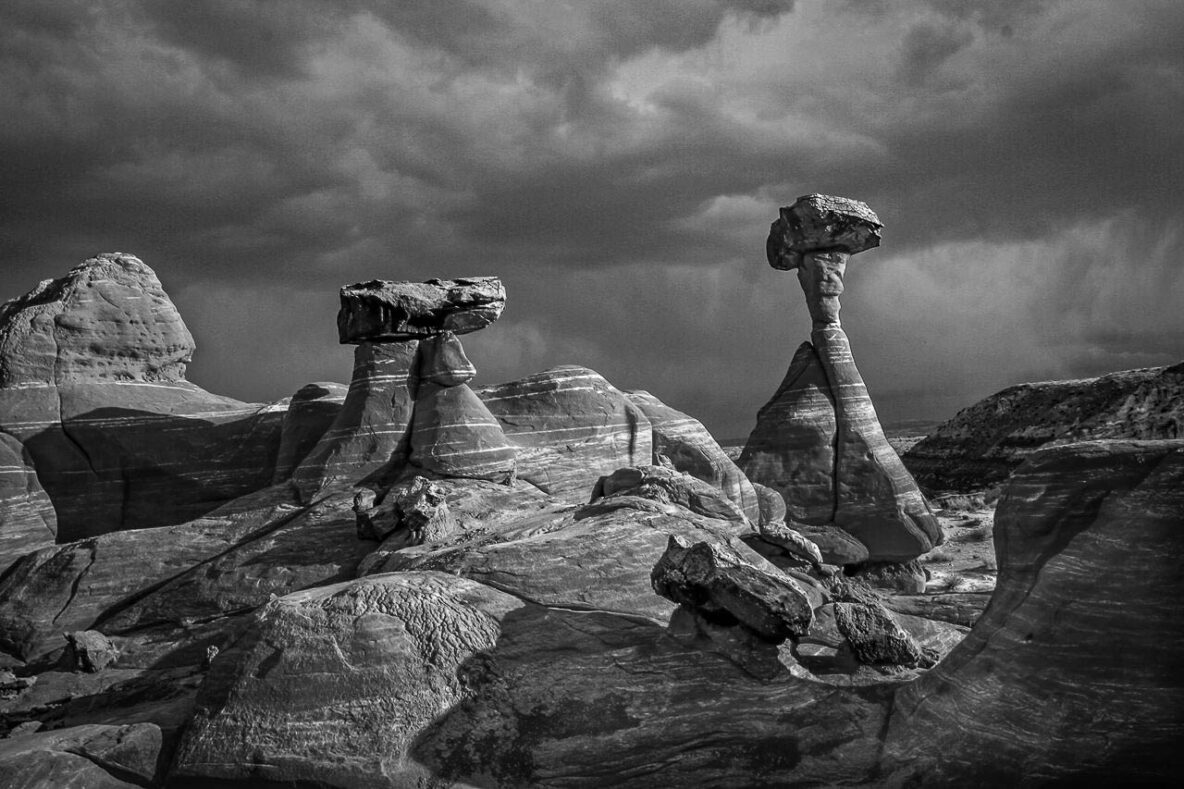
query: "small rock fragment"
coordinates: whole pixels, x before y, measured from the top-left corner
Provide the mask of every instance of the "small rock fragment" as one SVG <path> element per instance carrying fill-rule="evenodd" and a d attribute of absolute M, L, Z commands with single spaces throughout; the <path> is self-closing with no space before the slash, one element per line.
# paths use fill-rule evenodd
<path fill-rule="evenodd" d="M 92 630 L 65 633 L 71 663 L 75 671 L 94 673 L 102 670 L 118 657 L 119 651 L 117 646 L 106 636 L 100 632 Z"/>
<path fill-rule="evenodd" d="M 857 659 L 866 665 L 896 665 L 908 667 L 931 667 L 935 662 L 933 657 L 920 648 L 914 640 L 892 617 L 883 606 L 841 602 L 834 604 L 834 615 L 839 630 L 850 645 Z"/>

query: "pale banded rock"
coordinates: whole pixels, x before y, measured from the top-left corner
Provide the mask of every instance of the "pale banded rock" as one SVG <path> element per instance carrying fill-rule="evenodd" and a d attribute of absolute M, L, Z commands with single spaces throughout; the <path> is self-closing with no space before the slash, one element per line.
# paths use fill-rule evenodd
<path fill-rule="evenodd" d="M 516 450 L 504 435 L 501 425 L 478 396 L 466 385 L 443 387 L 425 382 L 421 387 L 415 405 L 409 462 L 415 467 L 443 475 L 505 481 L 514 475 Z"/>
<path fill-rule="evenodd" d="M 36 473 L 21 443 L 10 435 L 0 432 L 0 575 L 20 556 L 54 543 L 57 527 L 56 515 L 52 503 L 38 481 Z"/>
<path fill-rule="evenodd" d="M 500 423 L 507 438 L 516 449 L 518 477 L 563 501 L 574 503 L 586 502 L 597 480 L 621 467 L 652 463 L 652 431 L 648 419 L 625 395 L 592 370 L 575 366 L 562 366 L 513 381 L 481 389 L 476 392 Z"/>
<path fill-rule="evenodd" d="M 1184 436 L 1184 363 L 1171 366 L 1120 371 L 1094 378 L 1019 384 L 1006 388 L 964 409 L 904 454 L 903 462 L 922 485 L 931 490 L 979 490 L 999 483 L 1030 455 L 1042 448 L 1086 440 L 1111 439 L 1170 439 Z"/>
<path fill-rule="evenodd" d="M 248 403 L 214 395 L 184 380 L 185 368 L 194 351 L 193 339 L 150 267 L 131 255 L 111 252 L 86 261 L 58 280 L 46 280 L 29 293 L 0 307 L 0 429 L 21 440 L 57 513 L 59 540 L 71 540 L 122 529 L 164 525 L 187 521 L 230 500 L 268 485 L 272 478 L 284 408 Z"/>
<path fill-rule="evenodd" d="M 413 409 L 418 388 L 418 341 L 384 343 L 362 343 L 355 348 L 353 374 L 343 406 L 332 424 L 291 475 L 307 502 L 323 487 L 337 481 L 357 480 L 389 464 L 398 465 L 409 455 Z"/>
<path fill-rule="evenodd" d="M 835 469 L 835 439 L 837 428 L 834 398 L 819 359 L 810 343 L 803 343 L 794 354 L 785 378 L 771 399 L 758 411 L 757 422 L 737 462 L 738 466 L 748 478 L 779 493 L 784 501 L 785 517 L 805 523 L 824 524 L 833 521 L 836 508 Z"/>
<path fill-rule="evenodd" d="M 628 399 L 643 412 L 651 424 L 653 450 L 656 464 L 658 456 L 664 456 L 670 460 L 675 468 L 715 486 L 744 511 L 749 520 L 755 524 L 762 520 L 759 498 L 752 484 L 741 470 L 727 455 L 703 425 L 697 420 L 665 404 L 648 392 L 634 391 L 627 393 Z"/>
<path fill-rule="evenodd" d="M 447 331 L 461 334 L 478 330 L 492 324 L 500 315 L 505 305 L 505 289 L 497 277 L 479 277 L 450 280 L 432 279 L 425 282 L 395 282 L 376 280 L 343 287 L 340 292 L 341 305 L 337 319 L 341 343 L 386 342 L 425 338 Z"/>
<path fill-rule="evenodd" d="M 476 374 L 476 368 L 467 357 L 459 340 L 452 331 L 447 331 L 420 341 L 420 379 L 444 387 L 461 385 L 470 381 Z"/>
<path fill-rule="evenodd" d="M 277 453 L 273 483 L 281 482 L 289 478 L 297 467 L 331 426 L 342 409 L 344 401 L 348 393 L 348 387 L 337 383 L 316 382 L 308 384 L 300 388 L 290 400 L 282 423 L 280 444 Z"/>
<path fill-rule="evenodd" d="M 746 515 L 736 504 L 724 496 L 722 492 L 713 486 L 686 473 L 659 466 L 639 466 L 619 469 L 599 480 L 592 491 L 592 504 L 603 503 L 608 498 L 625 495 L 652 500 L 662 504 L 671 504 L 705 517 L 731 522 L 742 527 L 752 527 Z"/>
<path fill-rule="evenodd" d="M 942 541 L 941 527 L 912 477 L 886 439 L 868 393 L 854 361 L 847 337 L 841 328 L 829 327 L 813 332 L 812 337 L 835 396 L 837 421 L 835 478 L 836 482 L 836 508 L 833 522 L 867 545 L 871 560 L 905 562 L 927 552 Z"/>

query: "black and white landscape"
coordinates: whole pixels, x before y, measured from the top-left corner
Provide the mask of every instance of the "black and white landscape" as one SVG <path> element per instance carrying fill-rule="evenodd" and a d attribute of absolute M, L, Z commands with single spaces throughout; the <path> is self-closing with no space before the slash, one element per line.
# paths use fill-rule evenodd
<path fill-rule="evenodd" d="M 1175 785 L 1183 765 L 1184 354 L 1180 124 L 1184 117 L 1184 12 L 1171 2 L 917 0 L 903 3 L 787 2 L 122 2 L 13 2 L 0 7 L 0 180 L 0 627 L 0 787 L 922 786 Z"/>

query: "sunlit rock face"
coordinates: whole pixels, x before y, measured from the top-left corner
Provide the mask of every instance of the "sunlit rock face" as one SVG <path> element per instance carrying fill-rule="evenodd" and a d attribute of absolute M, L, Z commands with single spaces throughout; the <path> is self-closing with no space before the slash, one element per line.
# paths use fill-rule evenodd
<path fill-rule="evenodd" d="M 60 279 L 43 281 L 29 293 L 0 307 L 0 430 L 20 441 L 57 513 L 59 540 L 69 540 L 116 530 L 182 522 L 271 482 L 283 407 L 244 403 L 209 393 L 185 380 L 185 369 L 194 352 L 193 338 L 151 268 L 132 255 L 109 252 L 84 261 Z"/>
<path fill-rule="evenodd" d="M 969 491 L 999 484 L 1030 455 L 1044 447 L 1096 439 L 1172 439 L 1184 436 L 1184 363 L 1171 366 L 1120 371 L 1094 378 L 1019 384 L 1002 390 L 964 409 L 907 452 L 902 459 L 921 484 L 932 491 Z"/>
<path fill-rule="evenodd" d="M 907 562 L 941 542 L 941 529 L 917 486 L 886 439 L 839 320 L 839 297 L 843 293 L 846 268 L 851 255 L 879 245 L 881 224 L 875 214 L 860 201 L 823 195 L 807 195 L 782 210 L 773 224 L 767 244 L 768 261 L 774 268 L 797 271 L 812 321 L 811 341 L 799 347 L 777 392 L 761 411 L 738 464 L 750 480 L 778 491 L 785 498 L 789 518 L 817 527 L 835 527 L 865 544 L 871 561 Z"/>
<path fill-rule="evenodd" d="M 496 321 L 505 306 L 505 288 L 497 277 L 479 277 L 450 280 L 433 279 L 420 283 L 375 280 L 343 287 L 340 292 L 341 308 L 338 314 L 339 339 L 343 343 L 382 342 L 428 338 L 446 331 L 456 334 L 462 334 L 482 329 Z"/>

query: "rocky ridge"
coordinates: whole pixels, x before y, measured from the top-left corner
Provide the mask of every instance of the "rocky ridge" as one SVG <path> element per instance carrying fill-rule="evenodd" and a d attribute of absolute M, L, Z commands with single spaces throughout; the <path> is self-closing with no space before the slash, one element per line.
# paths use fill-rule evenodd
<path fill-rule="evenodd" d="M 1184 437 L 1184 363 L 1172 366 L 1121 371 L 1094 378 L 1019 384 L 1000 391 L 962 410 L 905 453 L 904 462 L 920 483 L 931 491 L 971 491 L 999 484 L 1028 457 L 1041 448 L 1086 440 L 1133 438 L 1151 440 Z"/>

